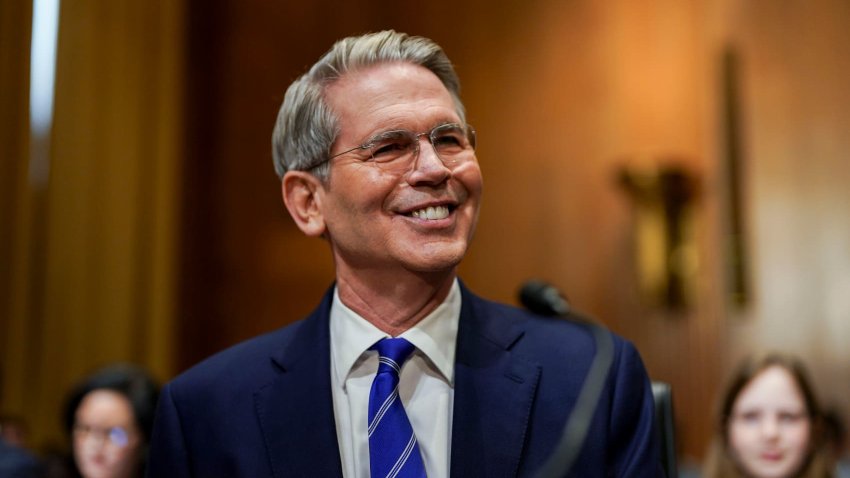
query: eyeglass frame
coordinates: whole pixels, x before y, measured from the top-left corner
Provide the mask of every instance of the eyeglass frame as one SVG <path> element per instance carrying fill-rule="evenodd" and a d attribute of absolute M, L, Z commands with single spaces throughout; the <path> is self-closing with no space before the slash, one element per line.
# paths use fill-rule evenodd
<path fill-rule="evenodd" d="M 415 146 L 412 157 L 417 158 L 421 151 L 420 143 L 419 139 L 424 136 L 428 138 L 428 142 L 441 162 L 445 165 L 445 160 L 437 150 L 434 141 L 433 133 L 439 129 L 448 126 L 455 126 L 462 130 L 466 139 L 470 146 L 470 150 L 474 153 L 477 141 L 477 133 L 473 126 L 467 123 L 465 124 L 450 122 L 439 124 L 427 131 L 418 133 L 405 129 L 396 129 L 383 131 L 372 136 L 362 144 L 330 156 L 318 163 L 310 167 L 308 170 L 312 170 L 319 167 L 340 156 L 357 150 L 361 150 L 365 151 L 373 147 L 375 143 L 384 137 L 393 133 L 403 133 L 407 134 L 414 139 L 413 143 Z M 373 154 L 368 158 L 374 160 Z M 366 162 L 369 160 L 364 160 L 360 162 Z"/>

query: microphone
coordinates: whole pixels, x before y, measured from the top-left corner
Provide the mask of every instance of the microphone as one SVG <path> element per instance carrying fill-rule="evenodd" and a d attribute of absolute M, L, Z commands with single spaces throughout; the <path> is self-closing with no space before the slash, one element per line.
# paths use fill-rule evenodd
<path fill-rule="evenodd" d="M 563 316 L 570 312 L 570 305 L 566 299 L 557 288 L 550 284 L 539 280 L 528 280 L 522 286 L 519 291 L 519 299 L 522 305 L 531 311 L 537 314 L 547 316 Z"/>

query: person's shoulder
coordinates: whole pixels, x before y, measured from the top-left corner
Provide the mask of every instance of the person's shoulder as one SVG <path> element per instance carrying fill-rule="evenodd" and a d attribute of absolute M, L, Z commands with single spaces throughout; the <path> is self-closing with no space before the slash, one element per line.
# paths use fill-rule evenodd
<path fill-rule="evenodd" d="M 287 349 L 294 335 L 304 321 L 298 321 L 284 327 L 246 340 L 214 354 L 191 367 L 172 380 L 168 385 L 173 390 L 194 390 L 198 391 L 211 390 L 239 389 L 255 383 L 266 381 L 275 374 L 275 367 L 272 360 L 273 355 Z"/>
<path fill-rule="evenodd" d="M 517 339 L 511 350 L 521 354 L 560 361 L 577 360 L 584 363 L 588 357 L 592 357 L 597 347 L 598 334 L 599 328 L 612 339 L 616 356 L 637 354 L 634 347 L 630 342 L 587 316 L 573 311 L 564 316 L 544 316 L 519 307 L 490 300 L 468 293 L 466 297 L 472 302 L 471 306 L 476 315 L 498 323 L 500 327 L 508 327 L 516 331 Z"/>
<path fill-rule="evenodd" d="M 569 342 L 588 343 L 594 343 L 593 328 L 605 326 L 583 314 L 573 311 L 563 316 L 546 316 L 540 315 L 526 309 L 480 297 L 470 292 L 467 296 L 472 302 L 471 306 L 477 315 L 486 317 L 490 320 L 496 320 L 507 326 L 514 328 L 536 340 L 559 343 L 563 344 L 566 338 Z M 606 330 L 619 345 L 627 341 L 618 335 Z"/>

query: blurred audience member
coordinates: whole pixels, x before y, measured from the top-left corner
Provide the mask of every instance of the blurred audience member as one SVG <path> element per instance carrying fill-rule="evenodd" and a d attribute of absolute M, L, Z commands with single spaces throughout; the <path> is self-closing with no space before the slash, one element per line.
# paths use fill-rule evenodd
<path fill-rule="evenodd" d="M 145 371 L 135 366 L 122 364 L 108 367 L 100 370 L 85 379 L 72 390 L 65 408 L 65 424 L 71 437 L 73 461 L 77 473 L 84 478 L 134 478 L 144 476 L 147 450 L 159 391 L 158 386 Z"/>
<path fill-rule="evenodd" d="M 830 451 L 825 441 L 821 410 L 805 368 L 797 358 L 784 354 L 773 353 L 749 358 L 744 361 L 733 376 L 720 403 L 715 440 L 706 461 L 705 478 L 819 478 L 832 477 Z"/>
<path fill-rule="evenodd" d="M 27 451 L 22 448 L 8 443 L 0 436 L 0 477 L 5 478 L 34 478 L 42 476 L 42 469 L 38 460 Z"/>
<path fill-rule="evenodd" d="M 25 421 L 21 417 L 9 415 L 0 416 L 0 438 L 7 444 L 19 447 L 20 448 L 27 448 L 28 434 L 28 428 Z"/>

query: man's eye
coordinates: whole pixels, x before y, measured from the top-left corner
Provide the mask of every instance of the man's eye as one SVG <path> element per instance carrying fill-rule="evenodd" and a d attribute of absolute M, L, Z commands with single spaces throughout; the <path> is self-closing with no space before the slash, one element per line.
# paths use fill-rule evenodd
<path fill-rule="evenodd" d="M 383 141 L 372 146 L 372 155 L 375 160 L 382 160 L 393 159 L 403 154 L 409 150 L 409 142 L 401 141 Z"/>
<path fill-rule="evenodd" d="M 438 136 L 434 139 L 434 147 L 460 147 L 462 144 L 462 140 L 459 134 L 450 134 L 442 134 Z"/>

